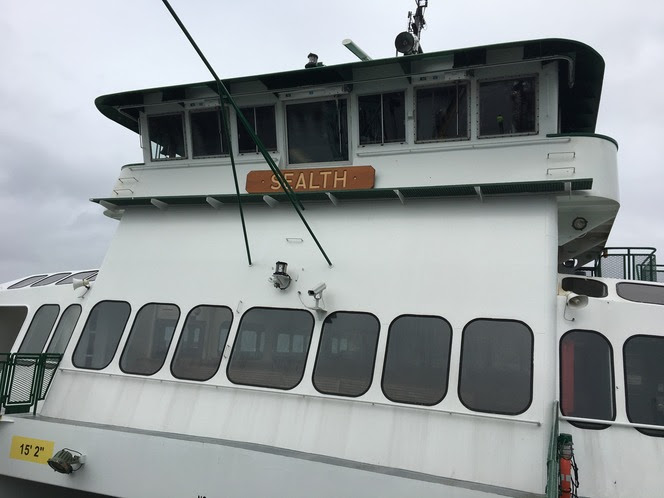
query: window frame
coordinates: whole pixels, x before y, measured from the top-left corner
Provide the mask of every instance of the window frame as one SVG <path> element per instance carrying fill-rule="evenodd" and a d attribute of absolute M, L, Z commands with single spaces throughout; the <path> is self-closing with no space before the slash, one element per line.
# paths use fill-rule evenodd
<path fill-rule="evenodd" d="M 616 294 L 622 299 L 626 301 L 634 302 L 643 304 L 664 305 L 664 286 L 655 285 L 632 281 L 625 282 L 620 282 L 616 283 Z M 662 302 L 656 302 L 645 300 L 638 300 L 629 298 L 622 295 L 620 290 L 623 286 L 628 288 L 631 287 L 635 288 L 638 287 L 645 287 L 656 288 L 661 289 L 662 297 Z"/>
<path fill-rule="evenodd" d="M 353 135 L 351 113 L 352 115 L 351 100 L 349 94 L 344 93 L 339 95 L 323 96 L 316 98 L 306 99 L 288 100 L 283 103 L 283 130 L 285 142 L 285 155 L 286 163 L 290 169 L 305 168 L 317 168 L 352 165 L 352 152 L 353 146 L 352 141 Z M 335 161 L 312 162 L 310 161 L 298 163 L 291 163 L 290 152 L 288 125 L 288 108 L 293 105 L 304 104 L 308 104 L 336 100 L 344 100 L 346 103 L 346 123 L 347 153 L 348 159 Z"/>
<path fill-rule="evenodd" d="M 389 326 L 385 346 L 385 352 L 383 360 L 383 366 L 381 376 L 381 390 L 386 398 L 392 402 L 418 406 L 435 406 L 442 402 L 447 396 L 449 392 L 452 352 L 454 332 L 453 327 L 449 321 L 443 317 L 438 315 L 421 315 L 408 313 L 397 316 L 393 319 Z M 433 403 L 426 403 L 410 401 L 396 400 L 390 397 L 385 391 L 384 387 L 385 371 L 388 364 L 388 354 L 392 329 L 393 326 L 397 320 L 408 317 L 441 319 L 449 328 L 449 338 L 446 375 L 445 380 L 445 388 L 442 397 Z"/>
<path fill-rule="evenodd" d="M 55 327 L 59 320 L 58 320 L 61 316 L 60 312 L 61 308 L 59 304 L 46 303 L 39 306 L 39 307 L 32 316 L 29 324 L 17 351 L 19 353 L 41 354 L 47 346 L 49 339 L 53 333 Z M 41 310 L 47 307 L 53 307 L 57 308 L 57 312 L 48 332 L 44 340 L 40 351 L 30 352 L 32 351 L 21 351 L 30 333 L 36 317 Z"/>
<path fill-rule="evenodd" d="M 472 84 L 470 79 L 461 79 L 453 81 L 432 83 L 413 86 L 412 98 L 413 104 L 413 138 L 415 144 L 429 144 L 468 141 L 471 139 L 471 133 L 472 121 L 471 117 L 472 109 Z M 456 88 L 462 85 L 466 87 L 467 96 L 466 99 L 466 132 L 465 136 L 448 138 L 430 139 L 418 139 L 418 128 L 417 123 L 418 107 L 417 102 L 418 92 L 422 90 L 429 90 L 439 88 Z M 457 117 L 459 113 L 459 108 L 457 108 Z"/>
<path fill-rule="evenodd" d="M 274 138 L 275 144 L 274 149 L 268 148 L 266 145 L 266 151 L 270 153 L 279 153 L 278 125 L 277 116 L 277 108 L 276 103 L 269 103 L 265 104 L 258 104 L 242 106 L 238 107 L 240 112 L 250 109 L 253 111 L 253 123 L 250 121 L 254 133 L 258 136 L 258 133 L 256 129 L 256 108 L 268 107 L 272 108 L 273 112 L 274 126 Z M 255 143 L 254 145 L 254 151 L 240 151 L 240 130 L 244 129 L 238 115 L 238 112 L 234 112 L 235 116 L 237 147 L 237 153 L 241 156 L 261 153 Z"/>
<path fill-rule="evenodd" d="M 187 121 L 188 121 L 185 110 L 175 111 L 159 113 L 153 113 L 145 114 L 147 133 L 147 138 L 149 153 L 150 162 L 163 162 L 187 160 L 189 159 L 188 138 L 190 134 L 187 127 Z M 181 157 L 170 157 L 154 158 L 152 154 L 152 143 L 158 143 L 152 141 L 150 130 L 150 119 L 156 117 L 174 116 L 172 115 L 176 115 L 180 116 L 181 120 L 183 136 L 183 153 Z"/>
<path fill-rule="evenodd" d="M 494 77 L 478 79 L 477 84 L 476 114 L 477 128 L 476 132 L 478 139 L 506 138 L 510 137 L 533 136 L 540 134 L 540 77 L 539 73 L 528 73 L 524 74 L 508 75 L 501 77 Z M 502 81 L 506 81 L 527 78 L 534 78 L 535 95 L 534 106 L 534 114 L 535 130 L 531 132 L 510 133 L 485 135 L 481 134 L 481 88 L 482 84 Z"/>
<path fill-rule="evenodd" d="M 491 318 L 479 317 L 467 322 L 462 331 L 459 358 L 457 392 L 458 398 L 462 405 L 469 410 L 474 412 L 495 414 L 513 416 L 517 416 L 526 412 L 532 405 L 534 388 L 533 384 L 534 376 L 534 344 L 535 336 L 530 326 L 521 320 L 506 318 Z M 530 358 L 529 401 L 521 411 L 515 412 L 510 412 L 491 410 L 483 410 L 472 408 L 465 403 L 461 394 L 461 386 L 464 356 L 464 346 L 466 338 L 466 331 L 469 325 L 478 321 L 501 322 L 517 323 L 524 326 L 530 334 Z"/>
<path fill-rule="evenodd" d="M 585 333 L 597 335 L 602 338 L 609 347 L 609 360 L 611 387 L 610 386 L 611 398 L 611 406 L 613 414 L 612 419 L 605 419 L 609 422 L 615 422 L 617 414 L 615 389 L 616 385 L 613 347 L 610 340 L 603 334 L 597 331 L 588 329 L 571 329 L 562 334 L 558 342 L 558 374 L 560 402 L 559 407 L 560 413 L 564 416 L 583 418 L 590 418 L 588 417 L 582 417 L 575 415 L 568 415 L 563 412 L 563 370 L 562 366 L 563 356 L 562 348 L 564 338 L 572 333 Z M 601 430 L 608 428 L 612 424 L 597 422 L 599 423 L 582 422 L 567 420 L 570 424 L 580 429 Z M 601 421 L 602 419 L 596 419 Z"/>
<path fill-rule="evenodd" d="M 355 112 L 357 115 L 357 141 L 358 147 L 364 148 L 367 147 L 379 147 L 387 145 L 398 145 L 406 144 L 409 142 L 407 125 L 408 117 L 407 106 L 408 96 L 406 87 L 392 90 L 388 90 L 377 92 L 363 93 L 357 94 L 355 101 L 356 107 Z M 380 96 L 381 108 L 381 142 L 373 143 L 362 143 L 361 139 L 360 112 L 360 98 L 365 97 L 371 97 L 374 96 Z M 383 99 L 384 96 L 390 94 L 396 94 L 400 92 L 403 96 L 404 114 L 403 126 L 404 136 L 403 140 L 385 142 L 384 124 Z"/>
<path fill-rule="evenodd" d="M 381 323 L 377 316 L 370 312 L 350 310 L 335 310 L 334 312 L 328 313 L 322 321 L 318 340 L 318 344 L 316 352 L 314 365 L 312 369 L 311 378 L 312 384 L 315 390 L 322 394 L 333 396 L 338 396 L 348 398 L 357 398 L 366 394 L 372 387 L 374 380 L 377 357 L 378 347 L 380 341 Z M 373 359 L 370 371 L 370 376 L 367 388 L 362 392 L 358 394 L 346 394 L 334 393 L 321 390 L 316 384 L 315 377 L 319 360 L 319 356 L 323 342 L 323 334 L 325 326 L 325 321 L 331 316 L 338 313 L 351 314 L 356 315 L 358 314 L 370 316 L 375 320 L 377 325 L 376 338 L 376 344 L 373 353 Z"/>
<path fill-rule="evenodd" d="M 296 388 L 302 381 L 306 371 L 308 358 L 314 336 L 314 331 L 316 327 L 316 320 L 313 314 L 308 310 L 300 308 L 291 308 L 263 306 L 255 306 L 246 310 L 241 317 L 236 330 L 226 366 L 226 378 L 234 385 L 245 386 L 257 388 L 274 389 L 282 391 L 289 391 Z M 311 318 L 311 325 L 310 334 L 306 351 L 303 351 L 304 357 L 304 362 L 299 380 L 290 387 L 279 387 L 272 385 L 241 383 L 233 381 L 229 372 L 235 351 L 236 345 L 241 338 L 242 326 L 244 320 L 251 311 L 258 309 L 264 310 L 291 311 L 295 311 L 305 313 Z"/>
<path fill-rule="evenodd" d="M 191 160 L 199 160 L 221 158 L 229 157 L 230 153 L 226 148 L 228 147 L 232 148 L 232 139 L 230 135 L 230 129 L 226 130 L 228 135 L 228 144 L 225 143 L 223 135 L 226 127 L 224 122 L 221 120 L 228 116 L 229 111 L 228 107 L 216 105 L 212 107 L 188 109 L 187 111 L 186 121 L 188 125 L 188 130 L 186 130 L 185 138 L 189 143 L 191 151 Z M 221 149 L 221 154 L 203 155 L 194 155 L 194 128 L 191 120 L 193 115 L 209 112 L 213 112 L 214 111 L 218 112 L 220 130 L 222 134 Z"/>
<path fill-rule="evenodd" d="M 233 312 L 230 307 L 224 305 L 200 304 L 191 308 L 187 314 L 180 330 L 180 333 L 170 363 L 170 371 L 172 376 L 177 379 L 195 382 L 205 382 L 213 378 L 218 373 L 224 358 L 224 351 L 228 345 L 235 317 Z M 201 307 L 219 308 L 228 310 L 230 314 L 230 322 L 228 332 L 219 359 L 217 366 L 213 373 L 208 377 L 204 379 L 193 378 L 176 375 L 173 369 L 179 348 L 185 333 L 185 328 L 192 312 Z"/>

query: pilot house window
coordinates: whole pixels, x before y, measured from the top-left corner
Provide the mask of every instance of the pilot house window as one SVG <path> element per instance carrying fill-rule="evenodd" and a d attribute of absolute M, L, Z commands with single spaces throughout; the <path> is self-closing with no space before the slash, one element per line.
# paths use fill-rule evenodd
<path fill-rule="evenodd" d="M 331 100 L 292 104 L 288 105 L 286 109 L 287 119 L 288 147 L 289 164 L 348 161 L 349 157 L 348 142 L 347 103 L 344 98 Z"/>
<path fill-rule="evenodd" d="M 358 97 L 360 141 L 360 145 L 392 143 L 405 141 L 405 92 L 395 92 L 375 95 L 366 95 Z"/>
<path fill-rule="evenodd" d="M 537 133 L 536 108 L 536 77 L 526 77 L 480 82 L 479 86 L 480 102 L 480 128 L 479 133 L 480 137 L 505 135 L 528 134 Z"/>
<path fill-rule="evenodd" d="M 185 148 L 183 115 L 179 113 L 163 115 L 148 116 L 148 131 L 150 139 L 151 157 L 154 160 L 180 159 L 186 156 Z"/>
<path fill-rule="evenodd" d="M 258 137 L 268 151 L 277 151 L 276 132 L 275 110 L 274 106 L 260 106 L 240 109 L 244 116 L 251 126 L 253 131 Z M 255 153 L 259 152 L 258 148 L 238 117 L 237 121 L 238 137 L 238 145 L 240 153 Z"/>
<path fill-rule="evenodd" d="M 102 301 L 95 305 L 90 313 L 72 358 L 73 365 L 80 368 L 100 370 L 108 366 L 114 356 L 125 326 L 131 311 L 130 305 L 126 302 L 110 301 Z"/>
<path fill-rule="evenodd" d="M 432 88 L 424 88 L 416 90 L 416 138 L 417 142 L 468 139 L 468 93 L 469 85 L 465 82 L 460 82 L 452 85 Z"/>
<path fill-rule="evenodd" d="M 190 117 L 192 140 L 193 157 L 198 158 L 218 156 L 225 152 L 222 142 L 222 131 L 221 120 L 223 116 L 218 108 L 214 110 L 191 112 Z"/>

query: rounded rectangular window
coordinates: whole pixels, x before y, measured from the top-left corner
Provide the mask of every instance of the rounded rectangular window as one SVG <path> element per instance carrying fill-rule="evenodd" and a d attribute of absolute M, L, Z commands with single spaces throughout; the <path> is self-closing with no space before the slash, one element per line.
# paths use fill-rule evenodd
<path fill-rule="evenodd" d="M 442 401 L 447 393 L 452 329 L 448 322 L 441 317 L 429 316 L 404 315 L 395 319 L 390 326 L 387 342 L 387 348 L 382 383 L 383 392 L 388 399 L 397 402 L 422 405 L 434 405 Z"/>
<path fill-rule="evenodd" d="M 459 82 L 451 85 L 432 88 L 416 89 L 416 142 L 468 139 L 468 100 L 469 86 L 468 82 Z"/>
<path fill-rule="evenodd" d="M 598 298 L 606 297 L 608 294 L 608 288 L 604 283 L 596 280 L 576 277 L 567 277 L 562 280 L 562 289 L 571 292 L 581 295 Z"/>
<path fill-rule="evenodd" d="M 38 275 L 29 277 L 14 284 L 8 287 L 8 289 L 15 289 L 22 288 L 26 287 L 43 279 L 48 276 L 45 274 L 41 274 L 43 275 Z"/>
<path fill-rule="evenodd" d="M 183 113 L 173 114 L 148 116 L 148 132 L 150 140 L 151 154 L 151 159 L 156 160 L 179 159 L 186 157 L 184 130 Z"/>
<path fill-rule="evenodd" d="M 663 426 L 663 430 L 657 430 L 637 428 L 641 432 L 651 436 L 664 437 L 664 337 L 641 335 L 635 335 L 626 341 L 623 348 L 626 392 L 626 404 L 628 420 L 635 423 Z"/>
<path fill-rule="evenodd" d="M 7 353 L 11 351 L 15 341 L 24 323 L 29 309 L 25 306 L 0 306 L 0 353 Z"/>
<path fill-rule="evenodd" d="M 523 413 L 530 405 L 532 397 L 533 335 L 531 329 L 522 322 L 510 320 L 486 319 L 477 319 L 468 323 L 464 329 L 462 338 L 459 386 L 459 397 L 464 406 L 475 411 L 512 415 Z"/>
<path fill-rule="evenodd" d="M 80 305 L 75 304 L 69 306 L 63 313 L 52 337 L 46 352 L 51 353 L 63 354 L 68 344 L 74 329 L 80 316 L 82 309 Z"/>
<path fill-rule="evenodd" d="M 608 340 L 598 332 L 582 330 L 572 330 L 563 335 L 560 341 L 560 405 L 562 414 L 566 416 L 604 420 L 615 420 L 614 382 L 613 373 L 613 355 L 611 346 Z M 582 428 L 595 429 L 602 429 L 610 426 L 603 424 L 595 424 L 570 421 L 570 423 Z"/>
<path fill-rule="evenodd" d="M 380 324 L 377 318 L 373 314 L 354 312 L 336 312 L 329 315 L 324 321 L 313 377 L 313 384 L 318 391 L 327 394 L 356 397 L 365 393 L 369 388 L 372 382 Z"/>
<path fill-rule="evenodd" d="M 113 301 L 101 301 L 94 306 L 89 315 L 73 355 L 72 360 L 74 365 L 78 368 L 100 370 L 109 365 L 116 351 L 123 332 L 131 311 L 131 306 L 127 302 Z"/>
<path fill-rule="evenodd" d="M 508 135 L 531 134 L 537 133 L 537 95 L 536 90 L 537 78 L 533 76 L 492 81 L 479 82 L 480 129 L 479 137 Z"/>
<path fill-rule="evenodd" d="M 59 305 L 48 304 L 40 307 L 35 314 L 32 320 L 21 345 L 18 351 L 20 353 L 42 353 L 59 313 Z"/>
<path fill-rule="evenodd" d="M 252 308 L 243 315 L 233 347 L 227 370 L 228 379 L 236 384 L 283 389 L 292 389 L 301 381 L 303 374 L 314 324 L 313 316 L 308 311 L 295 309 L 261 308 Z"/>
<path fill-rule="evenodd" d="M 180 315 L 180 309 L 175 304 L 166 304 L 152 303 L 144 306 L 139 310 L 135 318 L 126 344 L 120 360 L 120 367 L 123 372 L 142 375 L 152 375 L 162 368 Z"/>
<path fill-rule="evenodd" d="M 664 286 L 625 282 L 621 282 L 616 285 L 617 294 L 622 298 L 631 301 L 652 304 L 664 305 Z"/>
<path fill-rule="evenodd" d="M 213 378 L 219 367 L 233 318 L 233 314 L 229 308 L 218 306 L 199 306 L 192 309 L 188 315 L 177 345 L 171 366 L 171 371 L 174 376 L 181 379 L 204 381 Z"/>
<path fill-rule="evenodd" d="M 347 99 L 334 99 L 332 100 L 290 104 L 286 107 L 288 142 L 288 158 L 289 164 L 300 164 L 324 162 L 349 161 L 349 151 L 347 113 Z"/>

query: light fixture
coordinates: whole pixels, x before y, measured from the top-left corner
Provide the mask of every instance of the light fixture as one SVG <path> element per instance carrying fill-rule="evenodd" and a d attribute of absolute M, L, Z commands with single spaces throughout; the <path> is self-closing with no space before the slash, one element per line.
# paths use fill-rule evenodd
<path fill-rule="evenodd" d="M 312 289 L 307 291 L 308 295 L 314 298 L 315 302 L 313 306 L 310 306 L 305 303 L 302 298 L 302 293 L 298 290 L 298 296 L 301 302 L 306 308 L 316 311 L 325 312 L 325 304 L 323 298 L 323 292 L 326 288 L 326 283 L 321 283 Z"/>
<path fill-rule="evenodd" d="M 85 455 L 75 450 L 64 448 L 56 453 L 53 457 L 49 458 L 47 462 L 50 467 L 55 471 L 64 474 L 69 474 L 80 469 L 85 462 Z"/>
<path fill-rule="evenodd" d="M 568 308 L 574 310 L 582 309 L 588 305 L 588 296 L 584 295 L 577 294 L 570 291 L 567 295 L 565 307 L 563 315 L 564 320 L 573 321 L 576 319 L 574 318 L 567 318 L 566 313 Z"/>
<path fill-rule="evenodd" d="M 576 217 L 572 222 L 572 227 L 576 230 L 580 231 L 585 229 L 587 227 L 588 223 L 587 219 L 586 219 L 582 217 Z"/>
<path fill-rule="evenodd" d="M 278 260 L 275 264 L 275 270 L 271 277 L 268 279 L 274 286 L 276 288 L 280 290 L 284 290 L 289 287 L 291 282 L 291 278 L 287 272 L 288 264 Z"/>

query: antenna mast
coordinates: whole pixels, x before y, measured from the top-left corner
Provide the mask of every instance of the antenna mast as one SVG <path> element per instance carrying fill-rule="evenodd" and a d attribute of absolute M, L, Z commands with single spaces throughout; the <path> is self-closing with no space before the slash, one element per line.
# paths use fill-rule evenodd
<path fill-rule="evenodd" d="M 417 7 L 414 16 L 411 10 L 408 13 L 408 19 L 407 30 L 399 34 L 394 41 L 398 56 L 399 52 L 405 55 L 411 55 L 423 52 L 420 42 L 422 30 L 426 27 L 426 22 L 424 18 L 424 11 L 428 6 L 428 0 L 414 0 Z"/>

